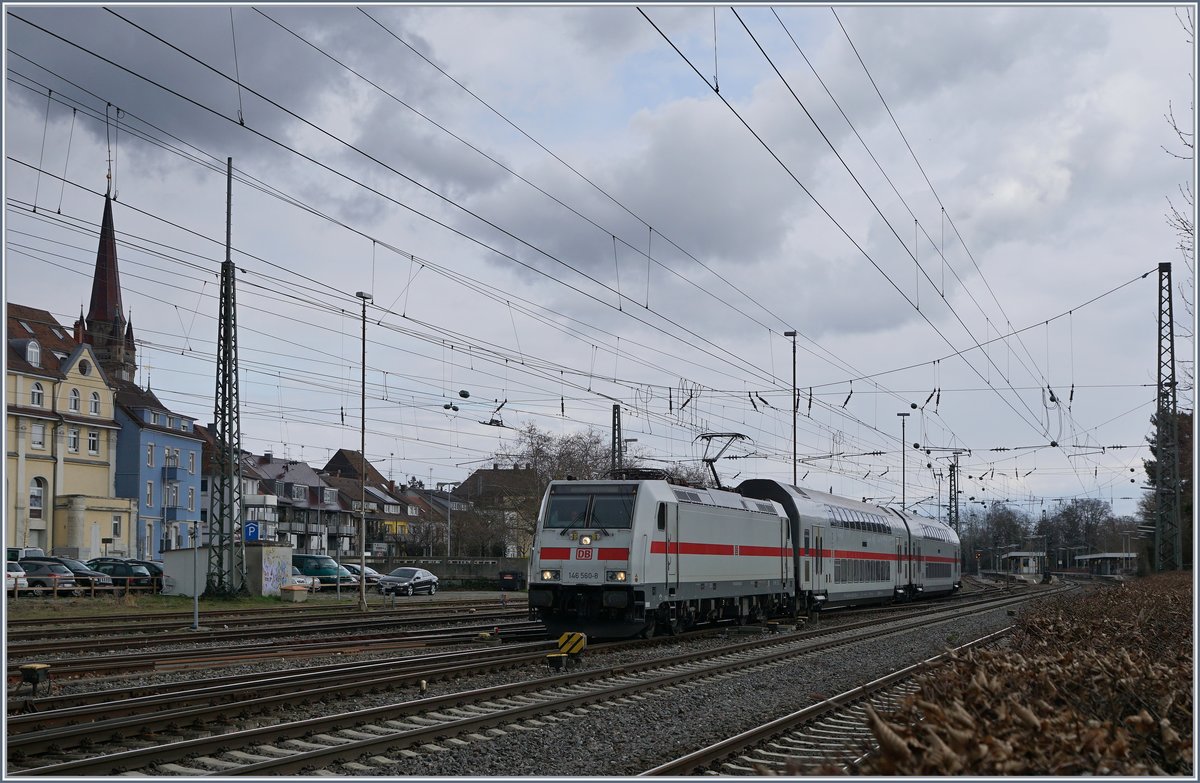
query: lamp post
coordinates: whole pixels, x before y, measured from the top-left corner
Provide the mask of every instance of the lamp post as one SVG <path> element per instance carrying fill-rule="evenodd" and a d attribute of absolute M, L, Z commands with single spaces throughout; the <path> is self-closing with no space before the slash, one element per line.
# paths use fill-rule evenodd
<path fill-rule="evenodd" d="M 793 430 L 792 434 L 793 446 L 793 486 L 797 485 L 798 456 L 797 449 L 797 421 L 798 403 L 796 383 L 796 340 L 797 332 L 793 330 L 783 332 L 784 336 L 792 338 L 792 357 L 793 371 L 792 386 Z"/>
<path fill-rule="evenodd" d="M 638 438 L 626 438 L 622 439 L 621 450 L 621 462 L 623 466 L 625 462 L 625 456 L 628 450 L 628 444 L 638 442 Z"/>
<path fill-rule="evenodd" d="M 451 522 L 452 500 L 452 491 L 457 485 L 457 483 L 451 482 L 439 482 L 436 487 L 439 491 L 445 488 L 447 495 L 447 568 L 449 567 L 449 560 L 451 556 L 451 537 L 452 533 Z"/>
<path fill-rule="evenodd" d="M 901 418 L 902 424 L 902 513 L 905 509 L 906 503 L 906 452 L 907 448 L 906 437 L 906 421 L 910 414 L 909 412 L 900 412 L 896 415 Z"/>
<path fill-rule="evenodd" d="M 354 295 L 362 300 L 362 359 L 361 378 L 360 441 L 362 464 L 360 468 L 360 524 L 359 528 L 360 560 L 359 587 L 359 609 L 365 613 L 368 609 L 366 595 L 366 565 L 365 561 L 366 551 L 365 484 L 367 463 L 365 455 L 365 386 L 366 364 L 366 304 L 373 299 L 371 294 L 359 291 Z M 340 575 L 337 580 L 340 585 Z"/>

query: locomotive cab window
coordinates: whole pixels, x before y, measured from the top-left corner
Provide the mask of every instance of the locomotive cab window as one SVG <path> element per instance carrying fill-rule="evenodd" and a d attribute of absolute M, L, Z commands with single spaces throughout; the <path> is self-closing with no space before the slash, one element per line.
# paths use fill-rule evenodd
<path fill-rule="evenodd" d="M 658 504 L 657 517 L 657 529 L 661 530 L 665 530 L 666 526 L 666 504 L 661 502 Z"/>
<path fill-rule="evenodd" d="M 576 482 L 569 485 L 557 486 L 552 490 L 543 524 L 545 529 L 561 529 L 585 527 L 612 529 L 617 528 L 628 529 L 632 527 L 633 508 L 636 498 L 636 485 L 592 485 Z"/>

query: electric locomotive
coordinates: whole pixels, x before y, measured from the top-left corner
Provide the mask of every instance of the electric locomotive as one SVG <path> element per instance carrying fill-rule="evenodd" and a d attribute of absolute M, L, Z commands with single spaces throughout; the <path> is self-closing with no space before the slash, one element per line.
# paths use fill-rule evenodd
<path fill-rule="evenodd" d="M 744 622 L 782 613 L 793 605 L 794 588 L 789 521 L 781 505 L 768 500 L 754 500 L 729 491 L 675 486 L 662 479 L 551 482 L 541 506 L 530 562 L 529 601 L 532 616 L 544 622 L 553 634 L 565 629 L 607 637 L 676 633 L 697 623 L 728 619 Z"/>

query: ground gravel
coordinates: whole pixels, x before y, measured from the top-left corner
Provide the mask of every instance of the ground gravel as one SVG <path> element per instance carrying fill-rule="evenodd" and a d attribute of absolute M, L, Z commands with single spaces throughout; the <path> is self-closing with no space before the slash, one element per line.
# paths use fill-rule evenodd
<path fill-rule="evenodd" d="M 379 767 L 376 774 L 388 776 L 632 776 L 684 754 L 793 711 L 939 653 L 945 649 L 1011 625 L 1011 619 L 1003 609 L 981 615 L 953 621 L 928 629 L 905 633 L 797 659 L 739 676 L 647 693 L 642 701 L 588 710 L 587 717 L 566 717 L 531 731 L 510 730 L 502 737 L 398 761 L 395 765 Z"/>

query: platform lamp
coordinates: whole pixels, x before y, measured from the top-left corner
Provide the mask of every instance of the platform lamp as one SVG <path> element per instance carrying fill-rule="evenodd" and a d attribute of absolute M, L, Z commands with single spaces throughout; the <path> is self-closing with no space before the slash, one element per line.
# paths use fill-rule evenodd
<path fill-rule="evenodd" d="M 792 386 L 793 430 L 792 434 L 793 446 L 793 486 L 797 485 L 797 465 L 798 461 L 797 444 L 797 420 L 798 402 L 796 382 L 796 340 L 797 332 L 794 330 L 784 331 L 784 336 L 792 338 L 792 357 L 793 371 Z"/>
<path fill-rule="evenodd" d="M 368 609 L 366 594 L 366 548 L 365 487 L 367 464 L 365 453 L 365 387 L 366 365 L 366 304 L 373 299 L 371 294 L 359 291 L 354 295 L 362 300 L 362 365 L 361 369 L 360 452 L 362 463 L 360 467 L 360 524 L 359 528 L 360 560 L 359 587 L 359 609 L 365 613 Z M 340 584 L 340 575 L 337 580 Z"/>

